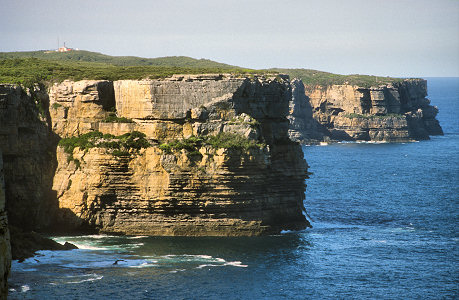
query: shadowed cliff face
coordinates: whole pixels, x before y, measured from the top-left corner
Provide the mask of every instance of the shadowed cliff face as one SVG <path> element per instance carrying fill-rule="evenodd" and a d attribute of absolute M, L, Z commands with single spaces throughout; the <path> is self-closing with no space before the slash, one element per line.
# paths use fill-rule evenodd
<path fill-rule="evenodd" d="M 307 168 L 300 146 L 288 139 L 288 102 L 291 97 L 291 86 L 287 80 L 239 78 L 219 75 L 200 75 L 196 76 L 177 76 L 164 80 L 134 81 L 114 81 L 114 107 L 103 107 L 111 92 L 100 88 L 101 82 L 65 82 L 52 88 L 50 102 L 57 112 L 51 112 L 53 128 L 63 136 L 72 136 L 74 132 L 85 133 L 95 130 L 116 136 L 135 131 L 143 132 L 149 145 L 137 151 L 131 150 L 121 155 L 112 149 L 97 146 L 87 149 L 73 148 L 71 155 L 59 147 L 57 153 L 58 165 L 53 184 L 61 208 L 60 221 L 71 228 L 91 227 L 104 232 L 159 235 L 255 235 L 278 232 L 282 229 L 300 229 L 309 225 L 302 214 Z M 236 136 L 246 141 L 253 141 L 255 146 L 246 148 L 212 145 L 204 141 L 190 148 L 173 148 L 165 151 L 165 145 L 195 137 L 202 139 L 223 134 Z M 116 116 L 121 122 L 103 122 L 102 118 L 110 114 L 110 110 L 116 110 Z M 70 88 L 69 85 L 83 86 L 87 88 Z M 62 97 L 62 92 L 55 91 L 66 91 L 67 96 Z M 91 109 L 85 109 L 84 105 L 91 105 Z"/>
<path fill-rule="evenodd" d="M 290 106 L 294 108 L 292 113 L 290 135 L 292 139 L 306 143 L 313 142 L 335 140 L 335 141 L 346 140 L 379 141 L 398 142 L 428 139 L 430 135 L 440 135 L 444 133 L 435 117 L 439 110 L 435 107 L 430 105 L 430 101 L 426 98 L 427 94 L 426 80 L 411 79 L 405 81 L 377 87 L 365 88 L 351 85 L 313 86 L 307 86 L 303 97 L 293 98 Z M 309 114 L 295 112 L 295 107 L 306 106 Z"/>
<path fill-rule="evenodd" d="M 7 281 L 9 273 L 11 262 L 10 238 L 9 233 L 8 226 L 7 215 L 5 207 L 5 191 L 3 171 L 3 166 L 2 153 L 0 149 L 0 298 L 5 300 L 8 293 Z"/>
<path fill-rule="evenodd" d="M 56 163 L 55 156 L 57 137 L 50 129 L 50 122 L 48 110 L 48 97 L 45 91 L 37 85 L 26 92 L 22 88 L 12 85 L 0 85 L 0 149 L 3 153 L 5 184 L 6 205 L 10 225 L 16 226 L 26 230 L 39 230 L 49 225 L 52 221 L 53 210 L 57 209 L 57 202 L 52 200 L 53 198 L 51 187 Z"/>

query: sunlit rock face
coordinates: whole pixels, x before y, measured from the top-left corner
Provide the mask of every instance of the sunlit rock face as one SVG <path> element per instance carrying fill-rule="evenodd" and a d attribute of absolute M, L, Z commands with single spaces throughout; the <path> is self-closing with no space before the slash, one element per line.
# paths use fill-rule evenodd
<path fill-rule="evenodd" d="M 96 146 L 89 149 L 74 148 L 70 158 L 61 146 L 57 148 L 57 168 L 53 183 L 60 209 L 59 220 L 71 229 L 89 227 L 104 232 L 157 235 L 218 235 L 222 236 L 255 235 L 278 232 L 282 229 L 301 229 L 309 225 L 302 213 L 307 169 L 300 146 L 289 140 L 287 118 L 292 91 L 288 78 L 244 78 L 227 75 L 196 75 L 192 76 L 175 76 L 169 79 L 137 81 L 126 80 L 113 82 L 113 95 L 98 87 L 102 82 L 87 82 L 88 88 L 53 88 L 57 90 L 72 91 L 70 100 L 56 92 L 51 99 L 57 103 L 56 108 L 67 107 L 68 113 L 54 113 L 53 128 L 66 128 L 60 124 L 77 124 L 83 120 L 86 125 L 72 125 L 67 128 L 79 128 L 79 134 L 96 130 L 105 134 L 120 135 L 135 131 L 143 132 L 150 146 L 117 156 L 111 149 Z M 254 143 L 252 147 L 230 147 L 200 143 L 192 149 L 173 149 L 166 151 L 161 145 L 194 137 L 204 138 L 226 134 Z M 124 122 L 104 122 L 101 117 L 109 115 L 114 110 L 118 118 L 124 118 Z M 78 115 L 70 113 L 74 105 L 91 105 L 91 109 L 81 108 Z M 76 90 L 89 92 L 92 96 L 73 96 Z M 71 131 L 62 129 L 61 135 L 71 136 Z M 91 112 L 97 117 L 84 117 Z"/>
<path fill-rule="evenodd" d="M 374 87 L 362 87 L 351 85 L 305 86 L 304 96 L 300 93 L 291 99 L 291 117 L 290 137 L 294 140 L 306 143 L 333 140 L 338 141 L 343 140 L 401 142 L 428 139 L 430 135 L 439 135 L 444 134 L 436 118 L 438 111 L 436 107 L 430 105 L 430 101 L 426 98 L 427 94 L 426 80 L 416 79 L 403 80 L 405 81 Z"/>

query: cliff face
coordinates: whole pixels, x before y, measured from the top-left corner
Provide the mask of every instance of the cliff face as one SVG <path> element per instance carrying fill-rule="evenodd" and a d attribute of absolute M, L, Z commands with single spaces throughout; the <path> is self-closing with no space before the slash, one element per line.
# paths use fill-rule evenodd
<path fill-rule="evenodd" d="M 53 207 L 57 209 L 57 202 L 52 201 L 53 197 L 51 188 L 54 171 L 56 166 L 55 155 L 56 136 L 51 132 L 50 127 L 48 108 L 48 97 L 46 91 L 37 86 L 26 90 L 14 85 L 0 85 L 0 149 L 3 153 L 3 164 L 5 183 L 6 205 L 10 225 L 16 226 L 26 230 L 38 230 L 50 224 Z"/>
<path fill-rule="evenodd" d="M 97 130 L 97 124 L 108 117 L 111 109 L 115 106 L 114 100 L 113 83 L 108 81 L 83 80 L 78 82 L 67 81 L 51 86 L 49 90 L 49 111 L 52 124 L 52 131 L 60 137 L 77 136 L 92 131 Z"/>
<path fill-rule="evenodd" d="M 2 154 L 0 150 L 0 298 L 5 300 L 8 293 L 7 281 L 9 273 L 11 262 L 10 238 L 9 233 L 8 226 L 7 215 L 5 207 L 6 202 L 5 195 L 5 191 L 3 171 L 3 165 Z"/>
<path fill-rule="evenodd" d="M 302 213 L 307 169 L 300 146 L 288 140 L 288 122 L 286 118 L 291 91 L 290 83 L 286 80 L 237 78 L 229 76 L 200 75 L 196 76 L 177 76 L 164 80 L 134 81 L 118 81 L 113 83 L 114 93 L 100 88 L 101 82 L 85 82 L 88 88 L 72 89 L 69 82 L 54 86 L 52 91 L 72 91 L 63 97 L 61 92 L 51 93 L 50 104 L 59 111 L 51 113 L 53 126 L 63 137 L 96 130 L 106 135 L 94 141 L 96 146 L 88 149 L 74 148 L 70 155 L 60 146 L 57 152 L 58 165 L 53 184 L 61 208 L 60 220 L 72 229 L 87 226 L 106 232 L 159 235 L 255 235 L 287 229 L 305 228 L 308 224 Z M 121 154 L 115 150 L 97 145 L 116 137 L 134 131 L 142 132 L 148 145 L 137 150 L 131 149 Z M 207 137 L 233 137 L 252 145 L 248 147 L 229 147 L 205 141 Z M 99 121 L 115 109 L 119 122 L 105 122 Z M 194 139 L 200 140 L 191 147 L 176 147 L 178 142 L 186 143 Z M 90 109 L 80 107 L 77 114 L 72 114 L 73 106 L 91 105 Z M 85 114 L 97 113 L 98 119 Z"/>
<path fill-rule="evenodd" d="M 305 86 L 305 97 L 292 98 L 291 107 L 302 105 L 307 107 L 309 113 L 295 117 L 295 109 L 291 122 L 290 135 L 294 140 L 305 142 L 336 140 L 353 140 L 398 142 L 428 139 L 430 135 L 440 135 L 444 133 L 435 117 L 439 110 L 435 107 L 430 105 L 430 101 L 426 98 L 427 94 L 426 80 L 411 79 L 377 87 L 366 88 L 349 85 L 315 86 Z"/>

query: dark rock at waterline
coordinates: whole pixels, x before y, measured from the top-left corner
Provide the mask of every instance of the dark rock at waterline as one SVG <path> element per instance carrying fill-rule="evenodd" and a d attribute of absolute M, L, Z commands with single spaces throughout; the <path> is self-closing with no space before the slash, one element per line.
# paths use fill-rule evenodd
<path fill-rule="evenodd" d="M 71 243 L 67 242 L 63 245 L 49 238 L 43 236 L 39 233 L 33 231 L 25 232 L 13 226 L 10 226 L 11 238 L 11 245 L 12 259 L 22 261 L 27 258 L 34 256 L 36 251 L 43 250 L 65 250 L 78 249 L 78 247 Z"/>
<path fill-rule="evenodd" d="M 75 245 L 71 243 L 67 242 L 65 242 L 63 246 L 64 246 L 65 249 L 63 250 L 68 250 L 77 249 L 79 248 Z"/>

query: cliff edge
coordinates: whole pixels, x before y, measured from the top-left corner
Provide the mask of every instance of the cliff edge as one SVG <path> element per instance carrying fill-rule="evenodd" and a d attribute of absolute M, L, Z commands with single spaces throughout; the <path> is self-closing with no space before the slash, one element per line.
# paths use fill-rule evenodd
<path fill-rule="evenodd" d="M 402 142 L 429 139 L 429 135 L 442 135 L 443 131 L 436 117 L 438 110 L 435 106 L 431 106 L 427 97 L 427 81 L 420 79 L 409 79 L 372 87 L 368 87 L 346 84 L 320 86 L 322 85 L 309 85 L 303 86 L 298 82 L 293 83 L 299 92 L 295 93 L 290 104 L 290 116 L 291 126 L 289 130 L 290 137 L 294 140 L 304 143 L 313 143 L 323 141 L 369 141 Z"/>

